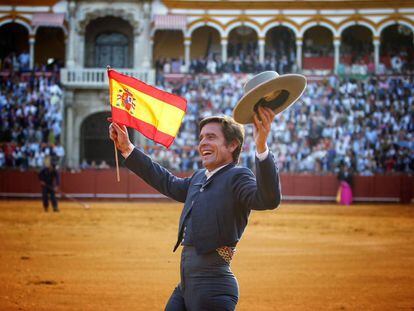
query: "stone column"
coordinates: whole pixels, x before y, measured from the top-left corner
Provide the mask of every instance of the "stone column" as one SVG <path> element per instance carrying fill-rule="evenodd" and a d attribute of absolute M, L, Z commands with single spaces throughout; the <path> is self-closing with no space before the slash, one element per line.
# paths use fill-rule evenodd
<path fill-rule="evenodd" d="M 222 61 L 223 63 L 227 62 L 227 47 L 228 43 L 227 38 L 222 38 L 221 41 L 221 55 Z"/>
<path fill-rule="evenodd" d="M 150 46 L 149 48 L 150 35 L 151 13 L 151 6 L 146 2 L 142 4 L 140 15 L 138 19 L 133 21 L 134 35 L 134 40 L 133 65 L 134 69 L 141 69 L 149 70 L 151 67 L 151 60 L 152 58 L 149 54 Z"/>
<path fill-rule="evenodd" d="M 265 38 L 259 38 L 258 44 L 259 48 L 259 62 L 262 64 L 264 64 L 265 54 Z"/>
<path fill-rule="evenodd" d="M 76 62 L 77 67 L 83 68 L 85 63 L 85 57 L 86 59 L 85 52 L 85 33 L 84 31 L 80 31 L 77 36 L 78 38 L 77 42 L 78 46 L 77 52 L 78 58 Z"/>
<path fill-rule="evenodd" d="M 73 122 L 73 128 L 77 130 L 74 131 L 72 128 L 73 133 L 72 134 L 73 140 L 72 138 L 71 146 L 70 159 L 73 166 L 78 167 L 81 163 L 80 150 L 82 136 L 80 135 L 83 118 L 83 116 L 87 115 L 91 112 L 76 110 L 78 111 L 74 111 Z M 76 104 L 79 106 L 79 103 Z"/>
<path fill-rule="evenodd" d="M 152 36 L 149 42 L 148 53 L 148 59 L 151 66 L 152 68 L 153 66 L 153 52 L 154 42 Z"/>
<path fill-rule="evenodd" d="M 69 21 L 68 37 L 67 42 L 66 51 L 66 67 L 69 68 L 73 68 L 75 65 L 75 44 L 76 28 L 75 13 L 76 5 L 74 1 L 70 1 L 68 5 Z"/>
<path fill-rule="evenodd" d="M 146 23 L 144 19 L 143 24 L 144 25 L 140 25 L 134 29 L 134 61 L 133 63 L 134 69 L 144 69 L 142 68 L 149 69 L 151 66 L 150 59 L 148 55 L 149 38 L 148 33 L 149 30 L 147 26 L 145 26 Z"/>
<path fill-rule="evenodd" d="M 29 38 L 29 45 L 30 63 L 30 69 L 32 70 L 34 67 L 35 47 L 35 35 L 30 35 Z"/>
<path fill-rule="evenodd" d="M 189 70 L 190 64 L 190 52 L 191 42 L 191 38 L 186 38 L 184 39 L 185 57 L 185 66 L 187 71 Z"/>
<path fill-rule="evenodd" d="M 378 73 L 380 61 L 380 38 L 378 37 L 374 37 L 373 41 L 374 49 L 374 59 L 375 69 L 375 73 Z"/>
<path fill-rule="evenodd" d="M 143 69 L 144 67 L 149 68 L 148 59 L 146 54 L 147 52 L 148 39 L 147 39 L 145 26 L 141 23 L 136 23 L 134 26 L 134 40 L 133 65 L 134 69 Z M 145 20 L 143 20 L 143 23 L 145 23 Z"/>
<path fill-rule="evenodd" d="M 66 110 L 66 116 L 64 120 L 66 130 L 64 131 L 65 137 L 65 146 L 64 144 L 66 159 L 66 165 L 72 167 L 76 165 L 74 158 L 73 141 L 74 122 L 73 115 L 73 102 L 74 96 L 73 91 L 66 90 L 64 97 Z"/>
<path fill-rule="evenodd" d="M 141 56 L 142 52 L 141 41 L 140 32 L 138 31 L 134 31 L 134 35 L 133 54 L 133 66 L 135 70 L 139 69 L 141 66 L 142 62 L 142 58 Z"/>
<path fill-rule="evenodd" d="M 301 71 L 302 69 L 302 47 L 303 43 L 302 38 L 298 38 L 300 37 L 296 38 L 296 53 L 297 65 L 298 71 Z"/>
<path fill-rule="evenodd" d="M 68 59 L 69 47 L 69 32 L 68 30 L 68 34 L 64 34 L 64 38 L 65 50 L 65 67 Z"/>
<path fill-rule="evenodd" d="M 150 46 L 151 36 L 150 32 L 152 6 L 147 2 L 144 2 L 143 7 L 143 16 L 144 18 L 142 28 L 142 35 L 144 42 L 144 50 L 143 67 L 148 70 L 152 67 L 152 50 Z"/>
<path fill-rule="evenodd" d="M 333 42 L 334 48 L 334 73 L 337 74 L 338 72 L 340 57 L 340 46 L 341 42 L 340 38 L 335 38 Z"/>

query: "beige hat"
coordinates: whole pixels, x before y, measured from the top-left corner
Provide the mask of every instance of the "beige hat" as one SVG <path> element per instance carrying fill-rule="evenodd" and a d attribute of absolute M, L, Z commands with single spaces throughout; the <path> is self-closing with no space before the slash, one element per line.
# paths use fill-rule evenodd
<path fill-rule="evenodd" d="M 265 71 L 254 76 L 244 85 L 244 95 L 239 101 L 233 111 L 233 117 L 238 123 L 245 124 L 253 123 L 253 116 L 258 107 L 262 106 L 271 108 L 277 115 L 297 101 L 304 91 L 307 83 L 305 76 L 297 74 L 287 74 L 279 76 L 278 72 L 272 71 Z"/>

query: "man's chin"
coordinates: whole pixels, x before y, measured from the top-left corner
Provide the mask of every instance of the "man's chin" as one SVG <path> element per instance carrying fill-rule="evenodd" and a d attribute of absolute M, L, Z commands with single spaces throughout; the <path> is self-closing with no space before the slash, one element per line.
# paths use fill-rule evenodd
<path fill-rule="evenodd" d="M 211 164 L 209 161 L 202 161 L 202 166 L 206 169 L 210 171 L 211 169 L 210 170 Z"/>

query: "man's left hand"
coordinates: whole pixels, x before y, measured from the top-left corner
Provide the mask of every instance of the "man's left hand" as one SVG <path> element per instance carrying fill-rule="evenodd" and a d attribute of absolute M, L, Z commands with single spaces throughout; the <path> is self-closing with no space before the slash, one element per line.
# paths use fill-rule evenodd
<path fill-rule="evenodd" d="M 276 114 L 269 108 L 260 106 L 258 109 L 258 112 L 255 113 L 253 117 L 254 125 L 254 138 L 256 145 L 257 151 L 259 154 L 265 152 L 266 148 L 266 142 L 271 129 L 271 125 L 274 119 Z"/>

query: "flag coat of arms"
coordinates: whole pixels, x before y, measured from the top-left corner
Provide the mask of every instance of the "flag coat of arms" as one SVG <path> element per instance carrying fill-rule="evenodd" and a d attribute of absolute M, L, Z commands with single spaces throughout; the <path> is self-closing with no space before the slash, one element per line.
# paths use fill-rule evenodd
<path fill-rule="evenodd" d="M 187 104 L 185 99 L 176 95 L 160 90 L 137 79 L 122 74 L 112 69 L 108 69 L 110 100 L 113 121 L 135 129 L 148 138 L 163 145 L 168 148 L 173 142 L 181 124 L 187 108 Z"/>

